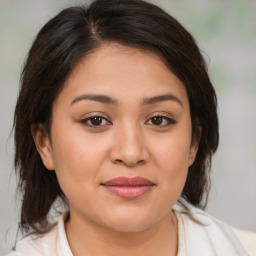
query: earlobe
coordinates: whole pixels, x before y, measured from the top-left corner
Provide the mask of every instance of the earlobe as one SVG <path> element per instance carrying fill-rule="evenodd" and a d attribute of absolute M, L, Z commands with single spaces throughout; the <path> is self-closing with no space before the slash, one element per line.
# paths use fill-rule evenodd
<path fill-rule="evenodd" d="M 197 153 L 198 150 L 198 146 L 196 145 L 192 145 L 190 150 L 189 163 L 189 167 L 192 166 L 195 160 Z"/>
<path fill-rule="evenodd" d="M 202 128 L 203 127 L 199 126 L 197 128 L 197 133 L 195 134 L 191 144 L 189 160 L 189 167 L 192 166 L 195 160 L 198 150 L 201 134 Z"/>
<path fill-rule="evenodd" d="M 48 135 L 43 125 L 41 124 L 33 124 L 30 129 L 36 148 L 39 154 L 46 169 L 50 170 L 54 170 L 54 166 L 52 154 L 52 148 L 50 140 Z"/>

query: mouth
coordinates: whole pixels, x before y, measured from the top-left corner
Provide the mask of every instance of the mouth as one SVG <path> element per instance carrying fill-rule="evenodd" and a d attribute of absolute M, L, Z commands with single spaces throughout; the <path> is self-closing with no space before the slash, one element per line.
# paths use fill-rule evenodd
<path fill-rule="evenodd" d="M 127 177 L 119 177 L 114 179 L 113 179 L 101 184 L 102 186 L 112 193 L 120 197 L 127 199 L 134 199 L 140 197 L 150 191 L 155 185 L 155 184 L 147 179 L 140 177 L 135 177 L 131 178 Z"/>

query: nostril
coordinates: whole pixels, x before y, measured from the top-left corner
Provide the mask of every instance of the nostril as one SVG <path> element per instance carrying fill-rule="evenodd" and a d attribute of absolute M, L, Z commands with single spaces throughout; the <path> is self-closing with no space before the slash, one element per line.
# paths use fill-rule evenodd
<path fill-rule="evenodd" d="M 144 162 L 144 160 L 140 160 L 139 159 L 138 164 L 143 164 Z"/>
<path fill-rule="evenodd" d="M 143 164 L 145 162 L 144 160 L 134 161 L 125 161 L 118 159 L 117 160 L 116 158 L 115 163 L 120 164 L 122 164 L 129 167 L 133 167 L 134 166 Z"/>

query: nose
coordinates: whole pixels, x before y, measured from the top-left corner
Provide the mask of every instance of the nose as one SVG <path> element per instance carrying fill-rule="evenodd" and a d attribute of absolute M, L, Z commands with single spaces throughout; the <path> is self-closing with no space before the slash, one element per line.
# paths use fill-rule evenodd
<path fill-rule="evenodd" d="M 144 137 L 141 132 L 139 128 L 134 125 L 128 124 L 119 127 L 115 133 L 111 150 L 110 157 L 111 161 L 115 163 L 124 165 L 128 167 L 132 167 L 143 164 L 147 162 L 149 158 L 149 153 L 147 149 Z"/>

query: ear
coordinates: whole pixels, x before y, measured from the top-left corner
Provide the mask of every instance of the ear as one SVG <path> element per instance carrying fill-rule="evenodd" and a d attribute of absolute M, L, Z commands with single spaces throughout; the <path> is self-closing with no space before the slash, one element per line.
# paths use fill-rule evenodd
<path fill-rule="evenodd" d="M 50 140 L 48 135 L 43 125 L 41 124 L 33 124 L 30 129 L 36 147 L 39 154 L 46 169 L 50 170 L 54 170 L 53 158 L 52 153 L 52 148 Z"/>
<path fill-rule="evenodd" d="M 189 162 L 189 167 L 192 166 L 195 160 L 198 150 L 200 140 L 202 129 L 202 128 L 203 127 L 199 126 L 198 125 L 196 133 L 193 136 L 190 149 Z"/>

